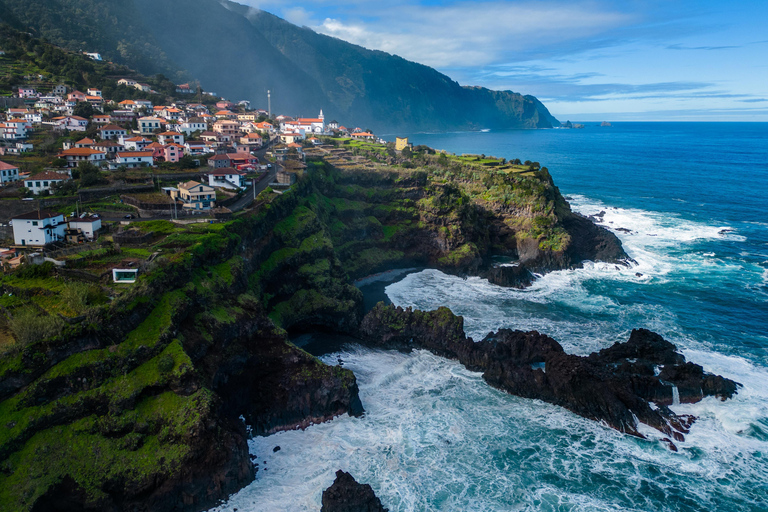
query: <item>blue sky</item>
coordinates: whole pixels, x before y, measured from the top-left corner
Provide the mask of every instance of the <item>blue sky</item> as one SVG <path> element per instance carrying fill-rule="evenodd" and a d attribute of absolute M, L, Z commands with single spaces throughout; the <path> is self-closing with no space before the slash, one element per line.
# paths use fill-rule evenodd
<path fill-rule="evenodd" d="M 441 0 L 366 2 L 359 0 L 311 1 L 239 0 L 303 26 L 368 48 L 382 50 L 438 69 L 464 85 L 479 85 L 495 89 L 507 89 L 539 97 L 560 120 L 768 121 L 768 0 L 645 0 L 603 1 L 599 0 L 545 1 L 493 0 L 489 1 Z"/>

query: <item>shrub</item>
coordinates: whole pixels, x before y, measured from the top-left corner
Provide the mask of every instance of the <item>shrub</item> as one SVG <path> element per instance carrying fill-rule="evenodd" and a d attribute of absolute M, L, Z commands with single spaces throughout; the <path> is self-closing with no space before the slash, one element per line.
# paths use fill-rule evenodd
<path fill-rule="evenodd" d="M 57 316 L 50 315 L 44 316 L 40 315 L 35 311 L 31 309 L 23 309 L 15 313 L 8 323 L 12 331 L 17 342 L 21 344 L 27 344 L 33 341 L 49 338 L 60 333 L 64 326 L 64 322 Z"/>

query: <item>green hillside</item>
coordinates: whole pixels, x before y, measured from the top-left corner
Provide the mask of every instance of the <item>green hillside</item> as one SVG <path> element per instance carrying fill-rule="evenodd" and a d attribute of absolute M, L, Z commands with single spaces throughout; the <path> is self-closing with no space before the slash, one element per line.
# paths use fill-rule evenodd
<path fill-rule="evenodd" d="M 315 116 L 321 107 L 328 118 L 336 118 L 350 125 L 372 128 L 379 132 L 495 128 L 544 128 L 560 124 L 536 98 L 508 91 L 499 92 L 477 87 L 465 87 L 433 69 L 380 51 L 373 51 L 293 25 L 271 14 L 234 3 L 211 0 L 135 0 L 127 2 L 83 0 L 0 0 L 0 15 L 10 23 L 74 51 L 98 51 L 108 60 L 127 65 L 147 75 L 162 73 L 174 79 L 196 77 L 208 89 L 232 99 L 250 99 L 255 106 L 266 107 L 266 92 L 271 89 L 273 111 L 295 115 Z"/>

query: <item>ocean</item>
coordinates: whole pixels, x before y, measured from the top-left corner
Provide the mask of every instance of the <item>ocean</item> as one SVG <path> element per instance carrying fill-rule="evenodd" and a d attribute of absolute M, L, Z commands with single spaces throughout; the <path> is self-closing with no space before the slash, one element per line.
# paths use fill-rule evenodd
<path fill-rule="evenodd" d="M 511 396 L 487 386 L 479 374 L 423 351 L 405 354 L 348 346 L 322 359 L 334 365 L 339 357 L 356 374 L 366 414 L 360 418 L 343 417 L 305 430 L 252 439 L 249 444 L 261 467 L 256 480 L 214 511 L 318 511 L 323 490 L 332 483 L 336 469 L 348 470 L 360 482 L 369 483 L 390 511 L 768 511 L 768 123 L 628 123 L 603 127 L 587 122 L 584 129 L 428 134 L 408 134 L 411 142 L 449 151 L 537 161 L 547 168 L 575 211 L 589 215 L 604 212 L 602 225 L 614 231 L 637 264 L 629 268 L 590 262 L 581 269 L 548 273 L 526 290 L 505 289 L 478 278 L 462 279 L 429 269 L 400 276 L 384 290 L 392 303 L 429 310 L 444 304 L 463 317 L 468 334 L 478 339 L 500 327 L 547 332 L 569 351 L 584 354 L 627 339 L 632 328 L 645 327 L 660 333 L 696 364 L 744 384 L 733 400 L 706 399 L 699 403 L 672 406 L 674 411 L 699 417 L 675 454 L 660 441 L 662 435 L 648 427 L 646 440 L 628 436 L 550 404 Z"/>

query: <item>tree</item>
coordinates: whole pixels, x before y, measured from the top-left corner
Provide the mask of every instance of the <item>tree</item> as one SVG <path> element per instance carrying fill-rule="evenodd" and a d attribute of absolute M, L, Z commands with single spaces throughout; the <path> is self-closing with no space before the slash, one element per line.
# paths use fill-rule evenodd
<path fill-rule="evenodd" d="M 401 153 L 404 158 L 411 159 L 413 155 L 412 150 L 410 149 L 411 148 L 407 146 L 402 149 Z"/>
<path fill-rule="evenodd" d="M 80 182 L 81 187 L 87 187 L 99 184 L 102 179 L 99 169 L 93 164 L 89 162 L 80 162 L 77 169 L 79 170 Z"/>
<path fill-rule="evenodd" d="M 73 110 L 73 115 L 78 116 L 89 119 L 93 116 L 94 110 L 92 105 L 86 101 L 79 101 Z"/>

